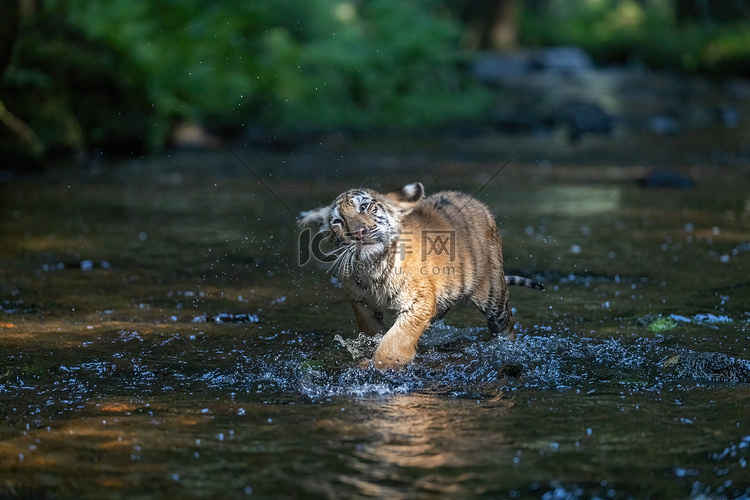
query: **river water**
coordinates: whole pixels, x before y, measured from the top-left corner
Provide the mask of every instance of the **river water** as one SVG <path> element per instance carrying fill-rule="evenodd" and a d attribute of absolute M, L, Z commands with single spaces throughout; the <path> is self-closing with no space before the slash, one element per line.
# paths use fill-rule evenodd
<path fill-rule="evenodd" d="M 239 148 L 209 153 L 187 152 L 52 171 L 0 183 L 0 495 L 4 498 L 320 497 L 441 498 L 733 498 L 750 495 L 750 265 L 750 174 L 746 138 L 721 131 L 706 135 L 621 139 L 615 149 L 606 137 L 571 146 L 545 137 L 486 136 L 446 140 L 341 142 L 331 139 L 288 152 Z M 505 238 L 506 272 L 543 280 L 547 291 L 512 288 L 511 297 L 519 332 L 517 342 L 482 341 L 486 322 L 473 308 L 457 307 L 425 336 L 414 364 L 398 373 L 359 370 L 356 359 L 374 346 L 356 334 L 353 316 L 340 289 L 322 265 L 298 266 L 298 232 L 292 214 L 330 202 L 337 193 L 355 185 L 387 190 L 418 180 L 431 192 L 453 188 L 475 194 L 492 208 Z M 645 188 L 637 182 L 655 168 L 691 180 L 692 188 Z M 495 179 L 491 178 L 519 148 L 521 152 Z"/>

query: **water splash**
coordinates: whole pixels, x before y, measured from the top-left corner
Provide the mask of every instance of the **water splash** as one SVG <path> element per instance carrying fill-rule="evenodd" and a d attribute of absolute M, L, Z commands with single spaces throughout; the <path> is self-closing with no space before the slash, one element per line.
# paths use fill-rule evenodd
<path fill-rule="evenodd" d="M 351 354 L 354 361 L 368 359 L 372 357 L 383 335 L 370 336 L 360 333 L 356 339 L 348 339 L 344 338 L 340 335 L 335 335 L 334 340 L 343 346 Z"/>
<path fill-rule="evenodd" d="M 750 362 L 718 353 L 689 351 L 660 334 L 652 337 L 588 338 L 566 331 L 553 332 L 543 327 L 523 328 L 514 342 L 498 339 L 487 341 L 480 340 L 486 331 L 482 328 L 458 328 L 440 324 L 426 336 L 413 363 L 398 372 L 359 368 L 360 361 L 371 357 L 379 341 L 378 337 L 360 336 L 348 339 L 340 335 L 310 339 L 310 334 L 286 331 L 225 350 L 208 349 L 174 336 L 158 345 L 132 332 L 120 331 L 113 341 L 124 350 L 107 359 L 83 360 L 45 365 L 35 362 L 0 376 L 0 394 L 29 394 L 30 389 L 41 397 L 59 398 L 62 394 L 82 400 L 103 391 L 136 390 L 146 393 L 178 391 L 184 392 L 227 391 L 278 401 L 299 398 L 318 400 L 334 397 L 376 397 L 423 391 L 455 397 L 495 398 L 498 394 L 522 390 L 543 390 L 589 392 L 606 391 L 655 392 L 667 389 L 685 390 L 698 385 L 750 382 Z M 182 354 L 172 354 L 176 349 L 185 350 Z M 168 352 L 161 347 L 168 341 Z M 34 380 L 33 388 L 26 382 Z"/>

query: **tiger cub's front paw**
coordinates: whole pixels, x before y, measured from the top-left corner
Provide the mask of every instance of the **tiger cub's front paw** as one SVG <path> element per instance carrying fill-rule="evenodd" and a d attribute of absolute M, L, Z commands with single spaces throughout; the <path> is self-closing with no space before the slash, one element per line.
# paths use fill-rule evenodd
<path fill-rule="evenodd" d="M 406 363 L 394 362 L 390 360 L 385 360 L 375 358 L 371 359 L 366 359 L 359 362 L 357 366 L 363 370 L 368 370 L 374 368 L 378 370 L 383 371 L 390 369 L 399 369 L 403 367 Z"/>

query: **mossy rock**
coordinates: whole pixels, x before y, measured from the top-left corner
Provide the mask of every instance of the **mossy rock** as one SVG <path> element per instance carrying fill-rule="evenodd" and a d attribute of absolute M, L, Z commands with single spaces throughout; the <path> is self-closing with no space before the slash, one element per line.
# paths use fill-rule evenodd
<path fill-rule="evenodd" d="M 669 317 L 658 317 L 647 326 L 649 330 L 655 333 L 659 333 L 672 330 L 678 326 L 678 322 Z"/>
<path fill-rule="evenodd" d="M 676 320 L 669 316 L 665 316 L 661 314 L 649 314 L 637 319 L 636 323 L 644 327 L 648 330 L 654 333 L 663 333 L 677 328 L 679 324 Z"/>

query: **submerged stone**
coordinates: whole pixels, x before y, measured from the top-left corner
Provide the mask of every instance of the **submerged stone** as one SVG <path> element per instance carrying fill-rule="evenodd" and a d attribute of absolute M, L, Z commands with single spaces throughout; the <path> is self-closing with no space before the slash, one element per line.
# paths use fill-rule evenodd
<path fill-rule="evenodd" d="M 663 368 L 676 371 L 678 376 L 710 381 L 734 383 L 750 383 L 750 365 L 748 361 L 731 357 L 721 353 L 711 352 L 698 353 L 694 352 L 672 355 L 663 362 Z"/>

